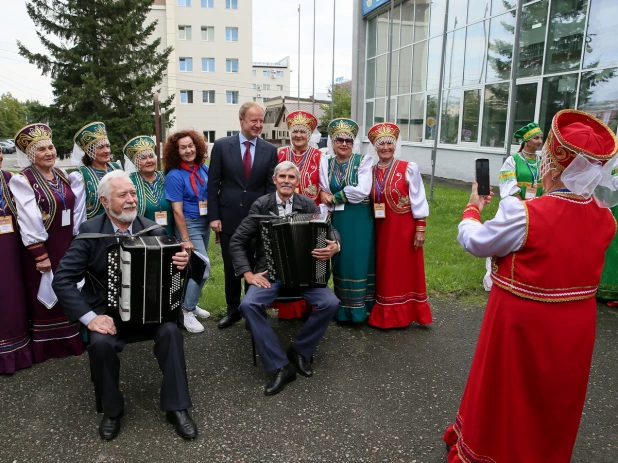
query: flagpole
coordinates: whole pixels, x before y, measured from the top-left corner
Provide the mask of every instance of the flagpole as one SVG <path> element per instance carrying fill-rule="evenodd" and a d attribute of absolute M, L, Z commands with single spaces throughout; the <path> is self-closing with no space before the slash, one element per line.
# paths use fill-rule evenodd
<path fill-rule="evenodd" d="M 314 12 L 313 21 L 313 68 L 312 91 L 312 113 L 315 114 L 315 41 L 316 19 L 316 4 L 315 0 L 313 0 L 313 6 Z"/>
<path fill-rule="evenodd" d="M 297 79 L 298 83 L 297 96 L 297 109 L 300 109 L 300 66 L 301 58 L 300 51 L 301 53 L 300 46 L 300 40 L 301 22 L 300 9 L 300 5 L 299 3 L 298 10 L 298 65 L 297 70 L 298 74 Z"/>
<path fill-rule="evenodd" d="M 335 91 L 334 87 L 335 83 L 335 34 L 336 28 L 335 30 L 336 12 L 336 0 L 333 0 L 333 43 L 332 66 L 332 70 L 331 93 L 331 120 L 335 119 L 334 118 L 334 95 Z"/>

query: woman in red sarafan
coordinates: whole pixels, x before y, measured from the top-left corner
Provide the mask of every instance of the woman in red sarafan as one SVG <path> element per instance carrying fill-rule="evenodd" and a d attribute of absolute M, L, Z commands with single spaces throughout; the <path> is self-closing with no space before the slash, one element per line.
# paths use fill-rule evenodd
<path fill-rule="evenodd" d="M 524 201 L 511 197 L 504 198 L 494 219 L 481 223 L 481 209 L 491 198 L 478 196 L 476 183 L 460 224 L 458 240 L 468 252 L 479 257 L 496 256 L 492 263 L 493 284 L 468 380 L 454 425 L 447 427 L 444 438 L 449 448 L 448 463 L 569 463 L 582 414 L 595 339 L 596 303 L 595 296 L 603 267 L 605 252 L 616 232 L 616 223 L 609 209 L 592 196 L 599 181 L 611 187 L 611 170 L 618 147 L 618 139 L 606 125 L 588 114 L 572 110 L 563 110 L 555 115 L 542 153 L 540 175 L 546 195 Z"/>
<path fill-rule="evenodd" d="M 378 164 L 373 167 L 373 184 L 371 194 L 376 227 L 376 300 L 368 320 L 369 325 L 384 329 L 405 327 L 414 322 L 425 325 L 433 321 L 430 307 L 427 300 L 424 264 L 423 245 L 425 240 L 426 218 L 429 214 L 429 209 L 422 180 L 418 166 L 413 162 L 395 159 L 396 144 L 400 131 L 397 125 L 388 122 L 374 125 L 368 132 L 368 137 L 375 149 L 379 158 Z"/>

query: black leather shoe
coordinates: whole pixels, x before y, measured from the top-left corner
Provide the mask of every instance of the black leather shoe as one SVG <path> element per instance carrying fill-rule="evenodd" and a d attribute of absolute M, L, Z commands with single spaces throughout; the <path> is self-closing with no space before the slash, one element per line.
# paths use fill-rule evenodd
<path fill-rule="evenodd" d="M 276 371 L 275 375 L 271 382 L 266 386 L 265 391 L 265 395 L 269 396 L 274 395 L 280 392 L 285 388 L 286 384 L 290 383 L 296 379 L 296 371 L 293 365 L 289 364 Z"/>
<path fill-rule="evenodd" d="M 180 410 L 178 411 L 170 411 L 166 412 L 166 417 L 169 422 L 174 425 L 177 434 L 184 439 L 188 440 L 196 438 L 198 433 L 197 427 L 195 423 L 191 418 L 187 410 Z"/>
<path fill-rule="evenodd" d="M 295 351 L 291 345 L 287 352 L 287 356 L 292 365 L 295 367 L 298 373 L 306 377 L 311 377 L 313 373 L 311 365 L 309 360 L 305 359 L 302 355 Z"/>
<path fill-rule="evenodd" d="M 115 438 L 118 434 L 120 430 L 120 420 L 123 414 L 122 412 L 116 417 L 112 417 L 104 415 L 99 427 L 99 434 L 103 440 L 111 440 Z"/>
<path fill-rule="evenodd" d="M 231 326 L 242 318 L 241 315 L 237 312 L 234 313 L 230 315 L 227 315 L 220 320 L 218 324 L 218 328 L 223 329 Z"/>

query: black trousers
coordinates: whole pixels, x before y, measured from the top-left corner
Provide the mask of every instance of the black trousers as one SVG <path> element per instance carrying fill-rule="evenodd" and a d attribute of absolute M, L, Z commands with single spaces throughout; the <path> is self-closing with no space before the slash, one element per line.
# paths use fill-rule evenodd
<path fill-rule="evenodd" d="M 220 240 L 223 260 L 224 264 L 225 286 L 225 293 L 227 309 L 227 315 L 231 315 L 238 314 L 238 308 L 240 304 L 241 290 L 241 279 L 236 277 L 231 256 L 229 253 L 229 245 L 232 236 L 225 233 L 220 233 Z"/>
<path fill-rule="evenodd" d="M 183 339 L 182 335 L 175 322 L 169 322 L 161 324 L 146 325 L 139 327 L 127 327 L 117 322 L 118 331 L 117 335 L 112 335 L 89 332 L 90 342 L 88 348 L 91 369 L 96 388 L 100 392 L 104 415 L 115 417 L 121 413 L 124 407 L 124 398 L 119 386 L 120 361 L 118 353 L 122 351 L 126 343 L 154 339 L 154 353 L 163 376 L 160 394 L 160 406 L 162 411 L 184 410 L 191 407 L 186 371 Z"/>

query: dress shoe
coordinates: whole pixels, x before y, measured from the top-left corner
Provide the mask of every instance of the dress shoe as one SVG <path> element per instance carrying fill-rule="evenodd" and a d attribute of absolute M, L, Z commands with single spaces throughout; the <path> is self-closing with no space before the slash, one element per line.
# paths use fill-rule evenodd
<path fill-rule="evenodd" d="M 170 411 L 166 412 L 166 417 L 169 422 L 174 425 L 177 434 L 184 439 L 188 440 L 193 439 L 197 436 L 198 432 L 197 427 L 195 423 L 191 418 L 187 410 L 181 410 L 177 411 Z"/>
<path fill-rule="evenodd" d="M 121 412 L 117 417 L 111 417 L 107 415 L 104 415 L 99 427 L 99 434 L 103 440 L 111 440 L 115 438 L 118 434 L 120 430 L 120 420 L 123 413 Z"/>
<path fill-rule="evenodd" d="M 289 364 L 277 370 L 274 377 L 270 383 L 266 386 L 265 391 L 265 395 L 269 396 L 274 395 L 280 392 L 285 388 L 286 384 L 295 380 L 296 378 L 296 372 L 294 366 Z"/>
<path fill-rule="evenodd" d="M 231 326 L 242 318 L 240 314 L 237 312 L 234 313 L 229 315 L 227 315 L 220 320 L 218 324 L 218 328 L 223 329 Z"/>
<path fill-rule="evenodd" d="M 287 353 L 287 356 L 292 365 L 295 367 L 298 373 L 306 377 L 311 377 L 313 373 L 310 361 L 305 358 L 300 354 L 294 350 L 293 346 L 289 346 Z"/>

